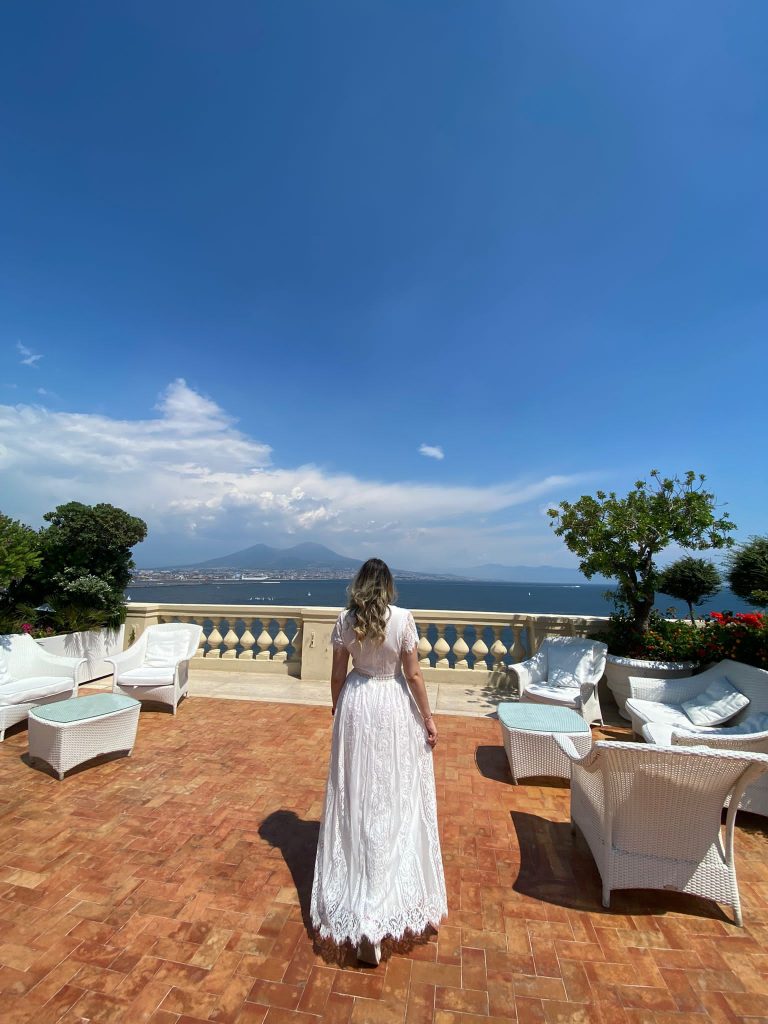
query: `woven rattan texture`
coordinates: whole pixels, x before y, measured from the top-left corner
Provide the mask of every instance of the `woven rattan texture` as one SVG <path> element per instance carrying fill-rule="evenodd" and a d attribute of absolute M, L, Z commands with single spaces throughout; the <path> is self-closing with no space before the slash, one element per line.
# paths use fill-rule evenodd
<path fill-rule="evenodd" d="M 191 698 L 176 715 L 143 710 L 133 757 L 73 770 L 63 786 L 48 774 L 26 768 L 27 726 L 16 725 L 0 748 L 0 1020 L 5 1024 L 198 1024 L 208 1021 L 224 1024 L 380 1024 L 491 1024 L 516 1020 L 523 1024 L 730 1024 L 765 1019 L 768 1002 L 768 837 L 764 819 L 746 816 L 737 827 L 736 856 L 746 927 L 737 930 L 715 904 L 679 893 L 615 892 L 610 912 L 602 910 L 599 874 L 584 840 L 569 833 L 567 783 L 512 786 L 496 720 L 439 716 L 436 776 L 450 915 L 438 938 L 374 969 L 330 965 L 314 952 L 304 924 L 325 777 L 331 721 L 327 708 Z"/>

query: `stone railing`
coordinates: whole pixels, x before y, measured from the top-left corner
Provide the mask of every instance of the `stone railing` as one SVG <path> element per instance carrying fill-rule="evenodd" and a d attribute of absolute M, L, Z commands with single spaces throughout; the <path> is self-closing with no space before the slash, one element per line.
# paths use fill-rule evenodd
<path fill-rule="evenodd" d="M 317 680 L 329 678 L 331 662 L 330 634 L 339 612 L 339 608 L 282 606 L 159 604 L 135 603 L 128 604 L 125 631 L 126 646 L 150 624 L 178 621 L 199 623 L 203 628 L 200 646 L 191 666 L 192 670 L 223 670 L 248 671 Z M 420 637 L 418 652 L 425 679 L 479 684 L 493 678 L 499 682 L 506 674 L 508 666 L 531 656 L 547 635 L 586 635 L 606 627 L 606 617 L 563 616 L 543 614 L 413 610 Z"/>

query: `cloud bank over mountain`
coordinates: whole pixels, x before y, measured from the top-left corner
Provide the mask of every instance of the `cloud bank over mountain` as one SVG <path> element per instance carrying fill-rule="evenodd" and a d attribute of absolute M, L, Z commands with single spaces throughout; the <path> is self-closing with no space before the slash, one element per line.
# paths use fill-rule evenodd
<path fill-rule="evenodd" d="M 42 405 L 0 405 L 0 473 L 3 479 L 1 510 L 36 526 L 44 512 L 65 501 L 111 502 L 147 519 L 151 537 L 137 554 L 139 565 L 205 557 L 242 542 L 284 543 L 306 538 L 321 541 L 356 558 L 378 553 L 402 565 L 435 569 L 461 561 L 487 560 L 489 553 L 518 561 L 557 561 L 561 551 L 541 514 L 541 501 L 558 500 L 564 489 L 579 482 L 579 476 L 556 475 L 490 483 L 483 486 L 428 484 L 419 481 L 366 479 L 350 473 L 330 472 L 321 465 L 282 466 L 275 463 L 271 446 L 242 432 L 225 410 L 178 378 L 164 390 L 152 415 L 136 420 L 113 418 L 106 414 L 52 411 Z"/>

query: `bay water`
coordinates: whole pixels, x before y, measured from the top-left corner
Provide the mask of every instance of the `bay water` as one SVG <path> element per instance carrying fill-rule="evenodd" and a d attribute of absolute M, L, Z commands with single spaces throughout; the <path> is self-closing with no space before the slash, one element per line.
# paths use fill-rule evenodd
<path fill-rule="evenodd" d="M 609 615 L 614 608 L 609 594 L 613 590 L 604 584 L 538 584 L 466 581 L 396 580 L 398 594 L 397 603 L 405 608 L 455 611 L 584 615 Z M 126 593 L 129 600 L 147 602 L 222 605 L 282 605 L 338 607 L 346 605 L 348 580 L 313 580 L 301 579 L 270 583 L 251 581 L 214 583 L 129 586 Z M 736 612 L 754 610 L 727 590 L 723 590 L 696 608 L 698 613 L 727 610 Z M 687 606 L 666 595 L 657 594 L 656 608 L 665 615 L 674 607 L 676 617 L 687 617 Z"/>

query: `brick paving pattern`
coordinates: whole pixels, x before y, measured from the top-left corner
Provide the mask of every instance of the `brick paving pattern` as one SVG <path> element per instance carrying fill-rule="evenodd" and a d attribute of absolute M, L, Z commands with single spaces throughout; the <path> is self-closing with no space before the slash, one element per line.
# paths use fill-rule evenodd
<path fill-rule="evenodd" d="M 0 1016 L 1 1024 L 203 1024 L 381 1024 L 460 1024 L 590 1022 L 649 1024 L 768 1021 L 768 820 L 743 814 L 737 832 L 737 861 L 746 925 L 739 930 L 716 904 L 674 893 L 616 893 L 610 912 L 600 906 L 599 877 L 582 838 L 569 835 L 567 783 L 554 780 L 512 785 L 495 720 L 443 716 L 435 766 L 450 915 L 435 940 L 376 968 L 330 965 L 315 953 L 307 929 L 308 902 L 330 736 L 327 708 L 196 698 L 186 701 L 175 719 L 165 712 L 142 712 L 134 755 L 77 768 L 61 783 L 45 771 L 28 767 L 26 727 L 15 727 L 0 748 Z"/>

